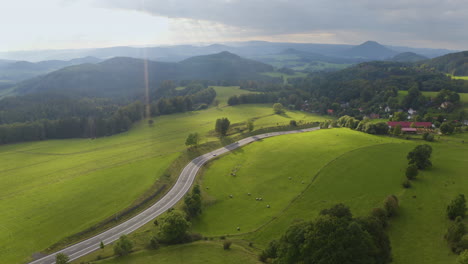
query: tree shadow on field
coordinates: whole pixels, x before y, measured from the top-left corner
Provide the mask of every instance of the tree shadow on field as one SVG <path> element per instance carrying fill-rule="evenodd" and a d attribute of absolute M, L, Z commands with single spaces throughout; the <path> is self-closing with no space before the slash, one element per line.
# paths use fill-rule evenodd
<path fill-rule="evenodd" d="M 291 118 L 287 113 L 284 113 L 280 114 L 277 115 L 284 117 L 288 119 L 292 119 Z"/>

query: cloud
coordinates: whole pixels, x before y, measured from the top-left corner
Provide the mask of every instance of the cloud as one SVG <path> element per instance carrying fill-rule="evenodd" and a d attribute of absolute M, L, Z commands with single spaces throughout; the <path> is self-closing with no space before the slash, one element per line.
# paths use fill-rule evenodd
<path fill-rule="evenodd" d="M 210 22 L 227 27 L 226 32 L 232 32 L 244 36 L 279 36 L 283 35 L 326 34 L 335 35 L 337 40 L 346 38 L 349 42 L 350 35 L 355 34 L 352 42 L 356 43 L 366 40 L 361 38 L 370 36 L 376 40 L 391 44 L 408 43 L 425 43 L 431 46 L 438 44 L 454 48 L 468 49 L 468 35 L 465 30 L 468 26 L 468 2 L 464 0 L 353 0 L 203 0 L 148 0 L 144 1 L 126 0 L 95 0 L 96 4 L 104 7 L 139 11 L 149 13 L 156 16 L 197 21 Z"/>

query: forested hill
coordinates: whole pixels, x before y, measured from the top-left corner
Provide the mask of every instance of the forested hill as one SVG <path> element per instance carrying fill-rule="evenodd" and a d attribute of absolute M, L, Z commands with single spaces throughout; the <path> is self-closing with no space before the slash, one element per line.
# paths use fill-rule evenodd
<path fill-rule="evenodd" d="M 217 54 L 193 57 L 178 63 L 147 61 L 140 59 L 120 57 L 110 59 L 97 64 L 84 64 L 65 68 L 18 84 L 15 93 L 20 94 L 46 92 L 63 93 L 88 97 L 117 98 L 134 98 L 144 93 L 147 79 L 150 90 L 154 90 L 163 80 L 196 80 L 229 81 L 252 79 L 262 79 L 269 78 L 258 74 L 267 71 L 272 71 L 273 67 L 256 61 L 245 59 L 228 52 L 222 52 Z M 147 68 L 147 74 L 144 73 Z"/>
<path fill-rule="evenodd" d="M 428 58 L 424 56 L 411 52 L 403 52 L 405 53 L 400 53 L 394 56 L 391 60 L 391 61 L 400 62 L 417 62 L 421 61 L 428 60 Z"/>
<path fill-rule="evenodd" d="M 429 66 L 434 68 L 439 71 L 440 71 L 457 76 L 468 76 L 468 51 L 462 51 L 464 52 L 453 53 L 438 57 L 424 63 Z"/>
<path fill-rule="evenodd" d="M 199 79 L 222 80 L 234 80 L 257 79 L 260 77 L 257 73 L 273 71 L 274 70 L 273 66 L 253 60 L 243 58 L 234 54 L 225 51 L 217 54 L 198 56 L 181 61 L 179 64 L 183 70 L 183 73 L 179 76 L 183 79 Z"/>

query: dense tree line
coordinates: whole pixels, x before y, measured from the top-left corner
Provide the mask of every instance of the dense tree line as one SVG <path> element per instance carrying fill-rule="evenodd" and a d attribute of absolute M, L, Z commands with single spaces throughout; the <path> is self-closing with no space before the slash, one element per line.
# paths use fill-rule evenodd
<path fill-rule="evenodd" d="M 120 106 L 116 103 L 106 99 L 75 98 L 58 95 L 41 94 L 33 96 L 24 96 L 17 98 L 3 99 L 0 108 L 0 122 L 0 144 L 28 141 L 51 139 L 82 138 L 93 138 L 111 135 L 127 131 L 133 123 L 144 118 L 145 114 L 144 105 L 138 101 L 125 106 Z M 189 111 L 193 110 L 195 105 L 210 104 L 216 96 L 215 89 L 196 86 L 185 92 L 186 95 L 159 99 L 151 104 L 151 115 L 158 115 Z"/>
<path fill-rule="evenodd" d="M 0 124 L 8 124 L 15 123 L 32 122 L 43 119 L 55 120 L 73 117 L 85 117 L 92 116 L 105 118 L 110 116 L 117 111 L 121 104 L 110 99 L 96 98 L 82 98 L 63 95 L 59 94 L 43 93 L 39 94 L 11 97 L 4 98 L 0 102 Z"/>
<path fill-rule="evenodd" d="M 322 210 L 319 217 L 314 221 L 303 221 L 292 224 L 282 236 L 279 240 L 273 240 L 260 256 L 260 260 L 275 259 L 275 263 L 322 263 L 335 264 L 357 263 L 380 264 L 388 263 L 392 260 L 390 242 L 385 229 L 387 216 L 373 213 L 371 216 L 362 218 L 354 218 L 348 208 L 341 203 L 329 209 Z"/>
<path fill-rule="evenodd" d="M 18 123 L 0 125 L 0 144 L 28 141 L 51 139 L 82 138 L 87 137 L 92 138 L 106 136 L 126 131 L 131 127 L 132 123 L 142 119 L 144 116 L 144 105 L 140 102 L 136 102 L 120 108 L 111 116 L 107 118 L 97 117 L 72 117 L 55 120 L 49 120 L 45 119 L 32 122 Z"/>
<path fill-rule="evenodd" d="M 207 88 L 198 91 L 192 94 L 187 94 L 182 96 L 178 96 L 166 98 L 161 98 L 151 104 L 151 115 L 155 116 L 158 115 L 163 115 L 175 113 L 179 113 L 194 110 L 195 106 L 206 105 L 211 104 L 216 96 L 216 91 L 212 88 Z"/>

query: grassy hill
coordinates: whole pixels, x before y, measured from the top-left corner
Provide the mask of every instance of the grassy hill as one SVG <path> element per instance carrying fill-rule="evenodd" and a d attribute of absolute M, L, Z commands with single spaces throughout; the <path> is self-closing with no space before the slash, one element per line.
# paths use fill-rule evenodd
<path fill-rule="evenodd" d="M 423 263 L 453 263 L 455 258 L 443 238 L 449 222 L 445 216 L 445 207 L 454 196 L 467 190 L 468 182 L 463 175 L 467 168 L 468 150 L 460 141 L 468 139 L 467 134 L 445 138 L 440 143 L 434 143 L 433 169 L 423 172 L 410 190 L 401 188 L 406 162 L 406 153 L 414 147 L 417 142 L 378 137 L 342 129 L 334 129 L 304 134 L 273 138 L 248 146 L 230 155 L 225 156 L 212 163 L 203 176 L 202 185 L 210 189 L 205 190 L 209 205 L 205 210 L 200 219 L 194 223 L 194 229 L 208 235 L 231 234 L 255 243 L 264 245 L 270 240 L 279 236 L 294 219 L 314 219 L 320 210 L 341 202 L 349 205 L 354 213 L 359 216 L 367 215 L 372 208 L 378 207 L 387 194 L 396 194 L 401 202 L 400 215 L 391 221 L 390 233 L 395 263 Z M 254 201 L 257 196 L 264 197 L 262 202 Z M 236 177 L 229 174 L 237 168 Z M 235 231 L 237 226 L 241 227 L 241 232 Z M 286 144 L 289 148 L 280 148 Z M 233 194 L 233 198 L 229 198 L 228 194 Z"/>
<path fill-rule="evenodd" d="M 113 136 L 94 139 L 51 140 L 0 146 L 0 208 L 3 217 L 0 218 L 0 263 L 17 263 L 24 262 L 35 252 L 43 250 L 64 238 L 84 230 L 106 219 L 114 217 L 115 213 L 127 208 L 155 192 L 169 180 L 164 176 L 172 162 L 185 150 L 184 142 L 189 132 L 198 132 L 201 136 L 201 142 L 212 142 L 220 146 L 219 140 L 212 135 L 216 118 L 228 117 L 232 124 L 244 122 L 251 118 L 255 118 L 255 128 L 288 124 L 291 119 L 299 120 L 320 121 L 322 117 L 301 112 L 289 111 L 284 115 L 273 115 L 272 105 L 246 105 L 231 107 L 223 107 L 212 107 L 206 110 L 156 117 L 152 126 L 148 125 L 146 120 L 136 124 L 131 131 Z M 225 101 L 227 96 L 246 92 L 236 88 L 214 87 L 220 96 L 219 101 Z"/>
<path fill-rule="evenodd" d="M 435 68 L 437 70 L 456 76 L 468 76 L 468 51 L 462 51 L 464 52 L 453 53 L 438 57 L 424 63 L 431 67 Z"/>
<path fill-rule="evenodd" d="M 464 177 L 468 162 L 468 147 L 460 142 L 468 140 L 468 134 L 461 134 L 443 138 L 431 144 L 434 150 L 432 159 L 434 167 L 421 173 L 411 189 L 404 189 L 401 185 L 407 163 L 405 154 L 422 141 L 412 141 L 370 135 L 345 129 L 330 129 L 307 133 L 269 138 L 249 145 L 219 158 L 208 165 L 198 180 L 202 187 L 205 207 L 201 216 L 193 222 L 193 230 L 218 241 L 219 237 L 226 236 L 238 246 L 242 246 L 249 250 L 247 243 L 251 241 L 256 248 L 263 248 L 272 239 L 278 238 L 292 222 L 298 219 L 314 219 L 321 210 L 337 203 L 344 203 L 350 207 L 355 216 L 366 216 L 372 208 L 379 207 L 388 194 L 396 194 L 400 201 L 399 214 L 390 221 L 389 232 L 395 264 L 437 264 L 454 263 L 456 258 L 443 238 L 449 223 L 445 215 L 445 207 L 456 194 L 467 192 L 468 180 Z M 177 251 L 179 246 L 170 246 L 158 251 L 142 251 L 124 258 L 109 260 L 104 263 L 137 263 L 143 259 L 150 261 L 169 258 Z M 153 228 L 148 226 L 133 236 L 138 239 Z M 92 253 L 86 260 L 96 259 L 96 253 Z M 216 254 L 217 249 L 211 249 L 210 254 Z M 260 196 L 263 201 L 255 201 Z"/>

